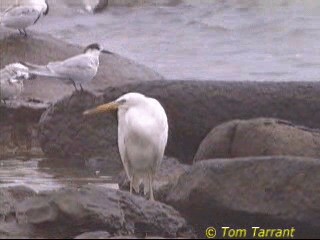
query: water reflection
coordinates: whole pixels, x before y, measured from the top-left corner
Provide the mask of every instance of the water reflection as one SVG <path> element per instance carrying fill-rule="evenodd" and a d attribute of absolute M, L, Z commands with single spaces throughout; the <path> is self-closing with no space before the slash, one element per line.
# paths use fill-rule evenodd
<path fill-rule="evenodd" d="M 4 159 L 0 160 L 0 187 L 6 187 L 25 186 L 32 189 L 37 192 L 40 192 L 54 190 L 67 186 L 78 187 L 89 184 L 93 184 L 111 188 L 118 188 L 117 184 L 114 184 L 112 178 L 110 170 L 110 175 L 101 175 L 96 172 L 91 172 L 86 169 L 73 166 L 67 166 L 60 164 L 52 164 L 49 159 L 37 158 L 16 157 L 14 158 Z"/>

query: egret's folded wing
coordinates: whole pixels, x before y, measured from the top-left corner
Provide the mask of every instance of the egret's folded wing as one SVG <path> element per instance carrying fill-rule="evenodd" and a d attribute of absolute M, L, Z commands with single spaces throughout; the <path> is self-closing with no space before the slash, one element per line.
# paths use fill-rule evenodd
<path fill-rule="evenodd" d="M 119 130 L 118 143 L 119 149 L 121 160 L 123 164 L 126 174 L 129 180 L 131 181 L 131 173 L 129 172 L 129 168 L 128 163 L 129 165 L 127 150 L 126 146 L 126 142 L 125 135 L 120 131 Z"/>

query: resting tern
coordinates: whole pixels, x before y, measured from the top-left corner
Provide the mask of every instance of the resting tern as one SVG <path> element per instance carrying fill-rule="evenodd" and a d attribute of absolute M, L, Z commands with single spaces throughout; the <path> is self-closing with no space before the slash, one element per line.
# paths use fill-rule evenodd
<path fill-rule="evenodd" d="M 110 52 L 103 50 L 99 44 L 95 43 L 86 47 L 83 53 L 67 59 L 63 61 L 50 62 L 46 65 L 37 65 L 29 63 L 21 63 L 28 68 L 30 73 L 39 76 L 44 76 L 49 77 L 56 78 L 61 80 L 67 84 L 72 84 L 77 92 L 77 85 L 80 85 L 82 91 L 83 91 L 82 84 L 90 82 L 94 78 L 97 73 L 99 65 L 99 57 L 101 52 L 112 54 Z"/>
<path fill-rule="evenodd" d="M 18 29 L 20 33 L 27 37 L 26 28 L 32 25 L 36 24 L 42 15 L 47 15 L 49 11 L 49 6 L 46 0 L 30 0 L 27 2 L 13 5 L 6 9 L 0 18 L 0 24 L 5 27 L 9 28 Z"/>

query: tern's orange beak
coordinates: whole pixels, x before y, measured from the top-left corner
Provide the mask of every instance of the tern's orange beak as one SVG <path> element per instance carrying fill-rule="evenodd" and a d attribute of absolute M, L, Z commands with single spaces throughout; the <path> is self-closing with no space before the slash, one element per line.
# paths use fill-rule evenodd
<path fill-rule="evenodd" d="M 102 113 L 107 112 L 113 111 L 118 109 L 119 105 L 118 103 L 114 102 L 109 102 L 111 103 L 104 104 L 92 109 L 88 110 L 87 109 L 84 113 L 83 111 L 83 115 L 89 115 Z"/>

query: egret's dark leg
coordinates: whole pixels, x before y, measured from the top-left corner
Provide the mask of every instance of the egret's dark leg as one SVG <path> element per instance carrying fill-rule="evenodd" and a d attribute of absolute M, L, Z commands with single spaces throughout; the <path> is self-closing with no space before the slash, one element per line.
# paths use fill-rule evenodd
<path fill-rule="evenodd" d="M 130 180 L 130 195 L 132 195 L 133 187 L 133 175 Z"/>
<path fill-rule="evenodd" d="M 149 184 L 150 198 L 151 201 L 155 201 L 153 191 L 153 178 L 151 174 L 149 172 L 148 176 L 149 180 Z"/>
<path fill-rule="evenodd" d="M 20 35 L 23 35 L 24 34 L 22 30 L 20 29 L 18 29 Z"/>
<path fill-rule="evenodd" d="M 81 84 L 80 85 L 81 91 L 83 94 L 84 90 Z"/>

